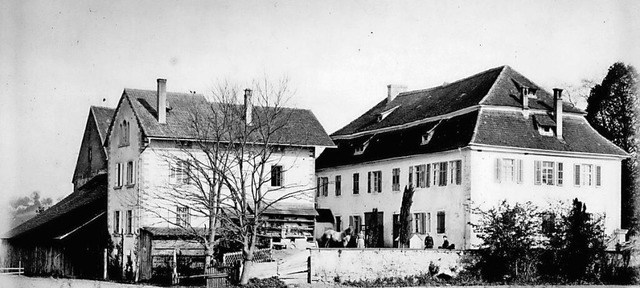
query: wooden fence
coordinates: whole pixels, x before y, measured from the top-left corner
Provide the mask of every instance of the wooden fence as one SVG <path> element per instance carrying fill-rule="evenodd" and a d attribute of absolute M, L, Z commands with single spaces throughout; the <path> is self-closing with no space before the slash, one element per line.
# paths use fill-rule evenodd
<path fill-rule="evenodd" d="M 264 249 L 259 249 L 254 251 L 254 257 L 253 261 L 257 263 L 265 262 L 269 262 L 273 261 L 272 255 L 272 251 L 269 247 Z M 241 262 L 243 259 L 242 251 L 237 252 L 233 252 L 224 254 L 223 259 L 223 264 L 229 266 L 235 265 L 237 262 Z"/>

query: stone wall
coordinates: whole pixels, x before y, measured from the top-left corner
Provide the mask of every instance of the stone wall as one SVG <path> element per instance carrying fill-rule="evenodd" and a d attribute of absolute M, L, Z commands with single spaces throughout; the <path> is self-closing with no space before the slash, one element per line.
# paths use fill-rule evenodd
<path fill-rule="evenodd" d="M 416 249 L 377 248 L 363 249 L 324 249 L 310 249 L 311 261 L 311 283 L 326 282 L 366 280 L 373 280 L 386 277 L 403 277 L 430 273 L 428 267 L 432 264 L 439 269 L 437 274 L 447 274 L 454 277 L 462 268 L 461 261 L 464 250 L 450 250 L 430 249 L 426 250 Z"/>

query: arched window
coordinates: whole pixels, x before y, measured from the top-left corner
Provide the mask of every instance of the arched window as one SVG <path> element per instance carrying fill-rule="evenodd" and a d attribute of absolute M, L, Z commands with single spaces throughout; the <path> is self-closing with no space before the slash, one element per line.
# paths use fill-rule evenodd
<path fill-rule="evenodd" d="M 125 119 L 120 125 L 120 146 L 128 146 L 129 144 L 129 139 L 130 135 L 129 126 L 129 121 L 128 123 Z"/>

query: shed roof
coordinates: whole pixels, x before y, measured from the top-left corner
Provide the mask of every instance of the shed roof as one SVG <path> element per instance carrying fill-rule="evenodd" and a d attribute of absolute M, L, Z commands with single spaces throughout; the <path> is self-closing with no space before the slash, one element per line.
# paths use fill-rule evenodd
<path fill-rule="evenodd" d="M 63 234 L 69 232 L 106 211 L 107 191 L 107 174 L 102 174 L 96 176 L 82 187 L 83 193 L 73 193 L 51 207 L 27 221 L 7 232 L 2 238 L 14 239 L 25 237 L 32 235 L 38 235 L 44 238 L 52 238 Z"/>

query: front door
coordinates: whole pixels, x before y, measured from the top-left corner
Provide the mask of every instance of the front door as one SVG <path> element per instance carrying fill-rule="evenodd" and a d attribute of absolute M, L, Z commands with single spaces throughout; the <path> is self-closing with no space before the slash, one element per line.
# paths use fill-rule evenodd
<path fill-rule="evenodd" d="M 384 229 L 383 222 L 384 218 L 383 216 L 383 212 L 378 212 L 375 207 L 371 212 L 365 212 L 365 218 L 367 247 L 370 248 L 384 247 Z"/>

